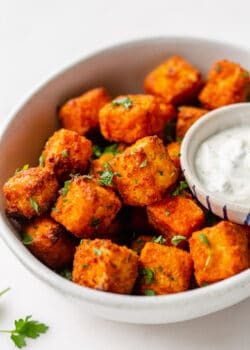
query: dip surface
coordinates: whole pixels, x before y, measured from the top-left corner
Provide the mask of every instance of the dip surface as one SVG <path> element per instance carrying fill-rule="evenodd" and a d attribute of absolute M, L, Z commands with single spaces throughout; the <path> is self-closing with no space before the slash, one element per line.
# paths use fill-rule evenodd
<path fill-rule="evenodd" d="M 198 149 L 195 156 L 195 169 L 199 180 L 208 191 L 220 194 L 227 200 L 232 201 L 236 203 L 250 206 L 250 125 L 242 125 L 223 130 L 205 140 Z"/>

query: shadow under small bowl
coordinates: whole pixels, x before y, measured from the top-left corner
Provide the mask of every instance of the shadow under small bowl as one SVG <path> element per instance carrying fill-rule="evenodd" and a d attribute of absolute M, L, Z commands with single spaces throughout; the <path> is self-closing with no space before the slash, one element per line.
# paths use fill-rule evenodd
<path fill-rule="evenodd" d="M 239 103 L 216 109 L 208 113 L 191 126 L 183 140 L 181 148 L 181 165 L 187 182 L 194 196 L 200 203 L 214 214 L 225 220 L 228 220 L 239 224 L 250 225 L 250 198 L 249 201 L 249 205 L 244 205 L 228 200 L 220 192 L 211 192 L 205 188 L 199 179 L 198 170 L 195 166 L 195 160 L 197 152 L 202 142 L 215 134 L 232 127 L 250 125 L 250 103 Z"/>

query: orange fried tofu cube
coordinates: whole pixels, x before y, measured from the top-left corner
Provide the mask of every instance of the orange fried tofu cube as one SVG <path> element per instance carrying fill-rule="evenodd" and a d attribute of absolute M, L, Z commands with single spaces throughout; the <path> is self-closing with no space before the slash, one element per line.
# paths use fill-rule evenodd
<path fill-rule="evenodd" d="M 119 246 L 113 243 L 109 240 L 104 240 L 97 239 L 93 240 L 83 240 L 82 242 L 77 248 L 74 259 L 73 268 L 73 281 L 83 286 L 109 292 L 125 294 L 130 294 L 134 286 L 138 273 L 138 258 L 135 252 L 124 246 Z"/>
<path fill-rule="evenodd" d="M 201 117 L 208 112 L 208 110 L 200 108 L 189 106 L 183 106 L 179 108 L 179 109 L 176 126 L 176 137 L 182 139 L 185 135 L 187 131 L 195 121 L 196 121 Z"/>
<path fill-rule="evenodd" d="M 111 160 L 110 165 L 114 172 L 120 175 L 114 177 L 114 183 L 123 199 L 125 204 L 135 206 L 145 206 L 160 200 L 164 194 L 167 188 L 176 182 L 178 176 L 178 172 L 170 158 L 161 139 L 156 136 L 150 136 L 139 140 L 135 144 L 128 148 L 121 154 Z"/>
<path fill-rule="evenodd" d="M 167 121 L 176 115 L 176 110 L 172 105 L 166 104 L 163 100 L 153 96 L 140 94 L 142 95 L 132 95 L 120 96 L 118 97 L 110 103 L 106 104 L 100 111 L 99 115 L 100 127 L 102 135 L 109 141 L 123 142 L 131 144 L 144 137 L 161 133 L 163 130 Z"/>
<path fill-rule="evenodd" d="M 92 152 L 92 143 L 86 138 L 73 131 L 64 129 L 60 129 L 53 134 L 48 140 L 45 145 L 44 149 L 41 156 L 45 166 L 53 171 L 56 175 L 58 179 L 61 183 L 68 179 L 70 174 L 83 173 L 88 168 L 89 162 Z"/>
<path fill-rule="evenodd" d="M 200 231 L 195 231 L 189 241 L 190 243 L 190 252 L 194 262 L 195 274 L 196 279 L 199 286 L 216 282 L 225 279 L 238 273 L 248 268 L 248 245 L 247 234 L 240 225 L 225 221 L 222 221 L 214 226 L 205 228 Z"/>
<path fill-rule="evenodd" d="M 214 109 L 226 105 L 241 102 L 247 101 L 249 97 L 250 87 L 250 80 L 249 73 L 243 68 L 238 64 L 227 60 L 223 60 L 214 63 L 208 75 L 208 80 L 199 95 L 199 99 L 203 106 L 208 109 Z"/>
<path fill-rule="evenodd" d="M 65 227 L 65 228 L 76 236 L 82 238 L 90 238 L 100 233 L 104 233 L 111 223 L 120 209 L 121 207 L 121 202 L 115 193 L 111 189 L 99 185 L 93 180 L 89 180 L 79 176 L 69 181 L 66 182 L 56 203 L 54 210 L 52 210 L 51 215 L 54 219 Z"/>
<path fill-rule="evenodd" d="M 104 88 L 98 88 L 87 91 L 80 96 L 69 100 L 60 108 L 59 113 L 59 117 L 61 121 L 63 128 L 75 131 L 81 135 L 85 135 L 91 128 L 96 128 L 99 124 L 99 111 L 104 105 L 110 101 L 110 97 Z"/>
<path fill-rule="evenodd" d="M 36 218 L 31 222 L 27 224 L 23 227 L 24 237 L 23 241 L 31 251 L 37 258 L 43 262 L 48 266 L 54 269 L 58 269 L 64 267 L 72 262 L 75 251 L 75 244 L 73 237 L 70 236 L 61 225 L 55 222 L 54 220 L 47 216 L 45 216 Z"/>
<path fill-rule="evenodd" d="M 170 247 L 155 243 L 150 242 L 145 244 L 144 248 L 142 249 L 139 261 L 140 266 L 139 271 L 140 276 L 138 286 L 139 293 L 146 295 L 159 295 L 182 292 L 189 288 L 190 280 L 193 267 L 193 263 L 190 254 L 182 250 L 175 247 Z"/>
<path fill-rule="evenodd" d="M 55 176 L 51 171 L 46 168 L 36 167 L 20 171 L 8 180 L 3 187 L 3 192 L 6 199 L 6 211 L 7 215 L 15 219 L 22 219 L 20 220 L 30 219 L 36 216 L 40 216 L 48 211 L 55 200 L 58 192 L 59 186 Z"/>
<path fill-rule="evenodd" d="M 180 171 L 181 171 L 180 159 L 180 155 L 181 143 L 179 142 L 172 142 L 167 145 L 167 150 L 171 160 L 172 160 L 176 168 Z"/>
<path fill-rule="evenodd" d="M 147 75 L 144 81 L 144 86 L 146 93 L 162 97 L 167 103 L 180 104 L 184 104 L 192 101 L 196 99 L 199 89 L 201 85 L 201 75 L 199 71 L 192 66 L 186 61 L 182 58 L 177 56 L 173 56 L 164 62 Z"/>
<path fill-rule="evenodd" d="M 166 239 L 168 244 L 171 244 L 171 239 L 175 236 L 179 235 L 184 237 L 189 238 L 193 232 L 201 227 L 204 223 L 205 219 L 204 214 L 201 208 L 196 204 L 194 200 L 180 195 L 173 196 L 169 195 L 162 200 L 158 202 L 152 204 L 147 207 L 147 211 L 149 223 L 153 226 L 156 231 L 163 235 Z"/>

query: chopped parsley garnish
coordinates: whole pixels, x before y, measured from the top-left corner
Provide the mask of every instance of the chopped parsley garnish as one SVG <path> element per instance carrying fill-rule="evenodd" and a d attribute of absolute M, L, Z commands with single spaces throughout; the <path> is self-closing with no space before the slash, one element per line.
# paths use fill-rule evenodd
<path fill-rule="evenodd" d="M 30 338 L 33 339 L 38 338 L 41 334 L 46 333 L 49 327 L 45 324 L 39 322 L 35 320 L 31 320 L 31 314 L 23 319 L 21 319 L 15 320 L 14 324 L 15 328 L 11 330 L 0 330 L 0 332 L 5 333 L 9 333 L 11 339 L 14 343 L 16 347 L 21 348 L 25 347 L 27 345 L 26 340 L 26 338 Z"/>
<path fill-rule="evenodd" d="M 90 266 L 86 263 L 85 263 L 81 266 L 85 269 L 86 269 Z"/>
<path fill-rule="evenodd" d="M 172 245 L 176 246 L 182 241 L 187 241 L 187 237 L 186 237 L 182 235 L 176 235 L 172 237 L 171 242 Z"/>
<path fill-rule="evenodd" d="M 37 214 L 39 211 L 39 207 L 35 200 L 31 197 L 30 196 L 29 201 L 31 206 L 36 212 Z"/>
<path fill-rule="evenodd" d="M 68 268 L 63 269 L 60 273 L 60 275 L 70 281 L 72 280 L 72 273 L 70 269 Z"/>
<path fill-rule="evenodd" d="M 200 242 L 206 245 L 210 248 L 210 243 L 207 237 L 204 233 L 200 233 L 199 236 Z"/>
<path fill-rule="evenodd" d="M 212 257 L 211 256 L 211 251 L 207 258 L 205 263 L 204 268 L 205 270 L 207 268 L 210 262 Z"/>
<path fill-rule="evenodd" d="M 120 154 L 122 152 L 118 151 L 118 144 L 114 143 L 115 144 L 112 144 L 108 146 L 105 147 L 103 153 L 103 154 L 110 153 L 114 155 Z"/>
<path fill-rule="evenodd" d="M 113 177 L 116 176 L 122 176 L 118 173 L 113 171 L 108 163 L 107 162 L 104 166 L 105 170 L 103 171 L 98 179 L 98 183 L 103 186 L 109 186 L 113 184 Z"/>
<path fill-rule="evenodd" d="M 145 289 L 144 291 L 144 295 L 149 296 L 155 296 L 156 294 L 154 290 L 149 289 Z"/>
<path fill-rule="evenodd" d="M 64 186 L 61 190 L 61 192 L 62 196 L 64 196 L 68 193 L 69 187 L 71 183 L 71 180 L 68 180 L 64 182 Z"/>
<path fill-rule="evenodd" d="M 166 239 L 161 235 L 157 237 L 155 235 L 152 239 L 153 244 L 154 243 L 163 244 L 166 242 Z"/>
<path fill-rule="evenodd" d="M 61 154 L 62 158 L 64 158 L 68 157 L 68 152 L 65 148 L 65 150 L 63 150 Z"/>
<path fill-rule="evenodd" d="M 244 78 L 248 78 L 249 77 L 249 73 L 245 71 L 245 72 L 242 73 L 242 77 Z"/>
<path fill-rule="evenodd" d="M 176 139 L 176 142 L 181 143 L 183 139 L 183 138 L 178 136 Z"/>
<path fill-rule="evenodd" d="M 165 211 L 165 215 L 168 216 L 170 215 L 170 211 L 166 210 Z"/>
<path fill-rule="evenodd" d="M 138 183 L 138 179 L 135 179 L 134 182 L 136 186 Z"/>
<path fill-rule="evenodd" d="M 98 158 L 102 155 L 102 151 L 100 146 L 98 145 L 93 145 L 92 150 L 92 157 L 94 158 Z"/>
<path fill-rule="evenodd" d="M 60 212 L 58 211 L 60 210 L 56 207 L 53 207 L 52 210 L 53 211 L 56 213 Z"/>
<path fill-rule="evenodd" d="M 97 227 L 99 225 L 100 221 L 98 218 L 92 217 L 91 220 L 91 226 L 93 227 Z"/>
<path fill-rule="evenodd" d="M 221 65 L 218 64 L 215 68 L 215 69 L 217 73 L 221 72 L 222 68 L 221 69 Z"/>
<path fill-rule="evenodd" d="M 40 167 L 44 167 L 45 160 L 43 154 L 39 157 L 39 165 Z"/>
<path fill-rule="evenodd" d="M 145 244 L 146 242 L 146 241 L 142 239 L 139 239 L 135 242 L 136 244 L 137 245 Z"/>
<path fill-rule="evenodd" d="M 29 168 L 29 164 L 25 164 L 22 168 L 18 168 L 15 170 L 15 174 L 16 174 L 23 170 L 28 170 Z"/>
<path fill-rule="evenodd" d="M 164 271 L 163 270 L 162 266 L 158 266 L 157 270 L 160 272 Z"/>
<path fill-rule="evenodd" d="M 152 269 L 142 268 L 140 272 L 142 276 L 145 276 L 145 283 L 148 284 L 153 282 L 154 281 L 155 273 L 154 269 Z"/>
<path fill-rule="evenodd" d="M 185 189 L 189 188 L 188 187 L 188 185 L 186 181 L 180 181 L 179 185 L 176 188 L 172 193 L 173 198 L 174 197 L 178 195 L 183 196 L 185 195 Z"/>
<path fill-rule="evenodd" d="M 112 101 L 113 108 L 114 107 L 118 106 L 122 106 L 127 110 L 128 110 L 133 106 L 133 102 L 129 97 L 125 97 L 123 98 L 119 98 Z"/>
<path fill-rule="evenodd" d="M 176 119 L 175 118 L 170 120 L 169 120 L 165 126 L 164 131 L 164 140 L 167 144 L 168 143 L 174 142 L 175 138 Z"/>
<path fill-rule="evenodd" d="M 209 283 L 207 282 L 203 282 L 202 287 L 205 287 L 209 285 Z"/>
<path fill-rule="evenodd" d="M 144 159 L 140 165 L 139 168 L 145 168 L 147 165 L 147 159 Z"/>
<path fill-rule="evenodd" d="M 101 250 L 94 247 L 93 250 L 93 251 L 96 255 L 101 256 L 102 255 L 102 251 Z"/>
<path fill-rule="evenodd" d="M 82 175 L 83 180 L 84 179 L 91 180 L 93 179 L 93 176 L 88 174 L 84 175 Z"/>
<path fill-rule="evenodd" d="M 28 245 L 30 245 L 32 243 L 33 239 L 29 234 L 25 233 L 23 234 L 23 238 L 22 240 L 23 244 Z"/>

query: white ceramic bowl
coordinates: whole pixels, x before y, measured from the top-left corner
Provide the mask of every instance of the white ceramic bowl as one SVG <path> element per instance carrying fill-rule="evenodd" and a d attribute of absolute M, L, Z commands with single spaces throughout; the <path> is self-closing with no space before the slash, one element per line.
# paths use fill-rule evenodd
<path fill-rule="evenodd" d="M 195 168 L 195 160 L 196 154 L 201 143 L 211 136 L 228 128 L 243 125 L 250 125 L 250 103 L 239 103 L 216 109 L 208 113 L 202 118 L 192 125 L 185 136 L 181 146 L 181 164 L 183 172 L 189 186 L 197 200 L 214 214 L 226 220 L 245 225 L 250 225 L 250 205 L 241 205 L 224 198 L 222 194 L 208 191 L 199 180 L 199 177 Z"/>
<path fill-rule="evenodd" d="M 34 92 L 20 105 L 11 114 L 1 132 L 0 147 L 0 187 L 12 175 L 15 169 L 27 163 L 31 165 L 36 164 L 42 147 L 46 139 L 59 126 L 56 115 L 57 107 L 69 97 L 79 95 L 82 91 L 98 86 L 105 86 L 114 95 L 142 91 L 143 79 L 147 73 L 170 55 L 181 55 L 192 63 L 205 74 L 215 60 L 226 58 L 239 62 L 245 67 L 250 69 L 250 51 L 233 45 L 214 41 L 194 38 L 180 38 L 172 37 L 136 41 L 109 48 L 83 60 L 72 66 L 55 77 Z M 224 281 L 206 287 L 177 294 L 151 297 L 118 295 L 98 291 L 82 287 L 66 280 L 55 273 L 37 260 L 20 241 L 19 236 L 4 214 L 5 201 L 1 193 L 0 202 L 0 227 L 1 235 L 8 246 L 17 257 L 34 275 L 66 296 L 70 297 L 87 311 L 108 319 L 133 323 L 157 324 L 187 320 L 211 313 L 236 303 L 250 296 L 250 269 Z"/>

